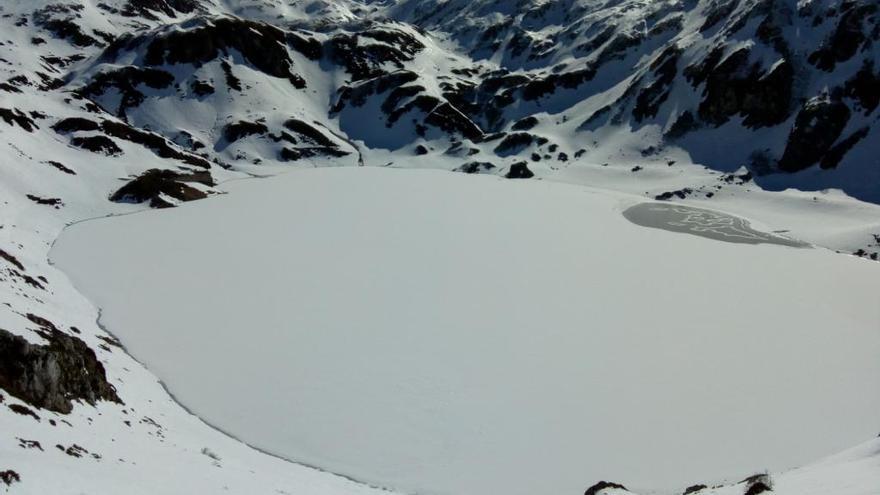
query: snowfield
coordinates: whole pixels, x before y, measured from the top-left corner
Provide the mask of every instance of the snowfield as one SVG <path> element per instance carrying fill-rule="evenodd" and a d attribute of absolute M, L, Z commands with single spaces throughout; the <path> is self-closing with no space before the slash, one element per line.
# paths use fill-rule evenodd
<path fill-rule="evenodd" d="M 423 494 L 574 494 L 601 478 L 621 482 L 631 489 L 675 491 L 697 482 L 739 481 L 745 474 L 796 467 L 876 436 L 880 406 L 880 265 L 818 248 L 735 244 L 632 224 L 620 213 L 645 197 L 547 181 L 515 181 L 437 171 L 364 168 L 297 170 L 267 179 L 230 182 L 220 187 L 230 193 L 174 208 L 82 222 L 63 231 L 50 258 L 101 311 L 101 323 L 166 384 L 180 402 L 209 423 L 261 449 L 375 484 Z M 845 454 L 856 486 L 869 487 L 877 460 L 875 441 Z M 782 482 L 823 492 L 816 479 L 838 480 L 832 459 L 800 479 L 796 470 Z"/>

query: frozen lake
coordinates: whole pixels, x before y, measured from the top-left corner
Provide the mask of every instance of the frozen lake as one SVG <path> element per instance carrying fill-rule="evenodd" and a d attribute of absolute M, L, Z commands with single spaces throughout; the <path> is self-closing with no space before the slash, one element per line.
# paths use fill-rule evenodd
<path fill-rule="evenodd" d="M 102 311 L 102 323 L 161 379 L 183 404 L 208 421 L 264 450 L 381 485 L 424 494 L 576 495 L 600 479 L 671 492 L 686 486 L 802 464 L 876 436 L 880 406 L 880 265 L 830 252 L 771 244 L 736 244 L 635 225 L 621 214 L 639 199 L 562 184 L 469 176 L 444 172 L 350 168 L 299 171 L 268 179 L 229 183 L 227 194 L 177 208 L 85 222 L 66 229 L 51 252 L 52 259 Z"/>

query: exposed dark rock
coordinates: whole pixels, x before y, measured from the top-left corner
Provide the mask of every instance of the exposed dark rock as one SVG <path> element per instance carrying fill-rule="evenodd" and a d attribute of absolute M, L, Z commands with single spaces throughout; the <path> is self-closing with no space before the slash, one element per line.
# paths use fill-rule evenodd
<path fill-rule="evenodd" d="M 80 4 L 51 4 L 34 12 L 33 17 L 36 25 L 53 34 L 54 37 L 67 40 L 74 45 L 81 47 L 95 46 L 101 44 L 98 40 L 83 31 L 78 20 L 80 16 L 79 12 L 83 10 L 84 6 Z"/>
<path fill-rule="evenodd" d="M 209 186 L 215 185 L 214 181 L 209 172 L 182 173 L 170 170 L 150 169 L 129 182 L 110 196 L 110 201 L 132 203 L 142 203 L 150 200 L 150 207 L 158 208 L 174 206 L 160 196 L 165 195 L 180 201 L 189 201 L 201 199 L 208 197 L 206 193 L 187 184 L 194 182 Z"/>
<path fill-rule="evenodd" d="M 542 97 L 554 93 L 558 88 L 567 89 L 574 89 L 583 84 L 593 79 L 597 72 L 591 65 L 585 68 L 556 74 L 551 74 L 543 78 L 536 78 L 531 80 L 522 87 L 521 92 L 522 98 L 527 101 L 536 100 Z"/>
<path fill-rule="evenodd" d="M 72 138 L 70 142 L 74 146 L 97 153 L 101 153 L 110 156 L 122 154 L 122 149 L 111 139 L 105 136 L 89 136 L 83 137 L 77 136 Z"/>
<path fill-rule="evenodd" d="M 700 28 L 700 32 L 705 32 L 714 27 L 723 20 L 731 15 L 737 4 L 737 0 L 714 0 L 710 5 L 705 14 L 705 18 L 704 22 Z"/>
<path fill-rule="evenodd" d="M 665 102 L 669 95 L 671 86 L 678 72 L 677 65 L 682 50 L 674 45 L 667 49 L 654 61 L 650 67 L 654 75 L 654 81 L 641 88 L 636 98 L 636 103 L 632 113 L 637 123 L 646 119 L 655 117 L 661 105 Z"/>
<path fill-rule="evenodd" d="M 80 131 L 97 131 L 100 127 L 97 122 L 85 118 L 77 117 L 70 117 L 59 121 L 52 126 L 52 129 L 59 133 L 70 133 Z"/>
<path fill-rule="evenodd" d="M 515 154 L 532 145 L 535 139 L 533 135 L 521 132 L 507 134 L 502 141 L 495 147 L 494 152 L 502 156 Z"/>
<path fill-rule="evenodd" d="M 79 54 L 69 56 L 65 57 L 51 56 L 42 56 L 41 60 L 47 64 L 63 69 L 68 67 L 74 63 L 84 59 L 86 56 Z"/>
<path fill-rule="evenodd" d="M 689 495 L 695 493 L 696 493 L 709 487 L 706 486 L 708 485 L 702 484 L 696 484 L 686 488 L 682 494 L 683 495 Z"/>
<path fill-rule="evenodd" d="M 538 119 L 532 115 L 527 117 L 523 118 L 513 124 L 512 130 L 521 131 L 526 131 L 530 130 L 535 127 L 538 123 Z"/>
<path fill-rule="evenodd" d="M 252 135 L 264 135 L 268 133 L 268 128 L 265 124 L 260 122 L 239 121 L 225 125 L 223 131 L 223 135 L 225 140 L 230 143 Z"/>
<path fill-rule="evenodd" d="M 794 126 L 789 135 L 786 147 L 778 164 L 779 169 L 786 172 L 794 172 L 805 169 L 819 162 L 837 140 L 849 120 L 851 112 L 845 104 L 838 100 L 833 100 L 826 96 L 820 96 L 812 99 L 805 103 L 796 118 Z"/>
<path fill-rule="evenodd" d="M 0 472 L 0 481 L 1 481 L 8 486 L 10 486 L 14 483 L 20 482 L 21 478 L 19 474 L 12 470 L 5 470 Z"/>
<path fill-rule="evenodd" d="M 710 54 L 709 64 L 698 70 L 691 70 L 690 77 L 694 83 L 705 77 L 706 84 L 704 98 L 700 104 L 698 113 L 702 120 L 717 126 L 724 124 L 734 115 L 740 115 L 744 117 L 743 125 L 754 128 L 779 124 L 788 118 L 790 111 L 794 73 L 791 64 L 785 60 L 780 60 L 765 72 L 761 71 L 758 64 L 749 64 L 750 52 L 749 48 L 742 48 L 729 55 L 718 65 L 711 64 L 715 57 Z"/>
<path fill-rule="evenodd" d="M 63 206 L 61 199 L 57 198 L 45 198 L 41 197 L 31 194 L 27 194 L 26 197 L 32 201 L 36 203 L 41 205 L 54 206 L 56 207 Z"/>
<path fill-rule="evenodd" d="M 470 174 L 486 173 L 496 168 L 494 164 L 487 162 L 482 162 L 472 161 L 474 162 L 469 162 L 457 167 L 454 171 Z"/>
<path fill-rule="evenodd" d="M 88 450 L 76 444 L 72 444 L 71 446 L 65 448 L 63 445 L 57 443 L 56 448 L 70 456 L 76 458 L 80 458 L 89 453 Z"/>
<path fill-rule="evenodd" d="M 24 267 L 16 257 L 1 249 L 0 250 L 0 257 L 19 269 L 23 271 L 26 269 Z"/>
<path fill-rule="evenodd" d="M 24 113 L 17 109 L 0 108 L 0 116 L 9 126 L 17 125 L 28 132 L 32 132 L 39 128 L 34 121 Z"/>
<path fill-rule="evenodd" d="M 57 330 L 54 326 L 43 326 L 38 333 L 48 342 L 45 346 L 32 344 L 22 337 L 0 329 L 0 387 L 13 396 L 34 406 L 61 413 L 69 413 L 73 407 L 72 401 L 84 401 L 93 405 L 100 400 L 122 403 L 114 388 L 107 380 L 104 368 L 92 350 L 80 339 Z"/>
<path fill-rule="evenodd" d="M 28 416 L 34 419 L 39 422 L 40 418 L 34 411 L 27 407 L 19 404 L 11 404 L 7 407 L 15 413 L 24 416 Z"/>
<path fill-rule="evenodd" d="M 418 74 L 406 70 L 393 72 L 389 74 L 383 74 L 371 79 L 351 86 L 345 86 L 339 89 L 339 96 L 330 113 L 336 113 L 342 110 L 345 106 L 350 105 L 355 107 L 359 107 L 365 104 L 368 97 L 377 94 L 381 94 L 401 87 L 418 79 Z M 392 110 L 395 104 L 383 103 L 384 111 L 388 112 Z M 394 98 L 393 94 L 389 94 L 389 99 Z"/>
<path fill-rule="evenodd" d="M 328 147 L 338 147 L 337 143 L 330 139 L 325 134 L 306 122 L 295 118 L 290 118 L 283 123 L 284 128 L 296 133 L 303 138 L 319 146 Z"/>
<path fill-rule="evenodd" d="M 215 93 L 215 88 L 209 83 L 204 81 L 196 80 L 190 84 L 191 91 L 196 95 L 200 97 L 209 95 Z"/>
<path fill-rule="evenodd" d="M 290 31 L 286 36 L 287 43 L 294 49 L 308 58 L 309 60 L 316 61 L 322 58 L 323 54 L 323 48 L 321 43 L 315 39 L 310 37 L 301 35 Z"/>
<path fill-rule="evenodd" d="M 299 160 L 303 158 L 303 154 L 298 150 L 294 148 L 283 148 L 279 153 L 279 159 L 282 161 L 295 161 Z"/>
<path fill-rule="evenodd" d="M 668 191 L 655 196 L 655 200 L 663 201 L 672 199 L 673 197 L 677 197 L 680 199 L 684 199 L 690 195 L 694 193 L 693 189 L 689 188 L 683 188 L 683 189 L 672 191 Z"/>
<path fill-rule="evenodd" d="M 686 111 L 681 114 L 665 133 L 664 136 L 670 139 L 676 139 L 682 137 L 688 133 L 700 127 L 691 111 Z"/>
<path fill-rule="evenodd" d="M 424 45 L 417 39 L 409 33 L 386 26 L 373 28 L 354 34 L 338 34 L 328 41 L 326 51 L 333 62 L 346 68 L 347 72 L 352 75 L 352 80 L 356 81 L 379 76 L 386 74 L 382 67 L 387 63 L 399 69 L 403 69 L 403 62 L 412 60 L 415 54 L 424 49 Z M 371 38 L 370 43 L 358 43 L 360 37 Z"/>
<path fill-rule="evenodd" d="M 880 104 L 880 72 L 875 73 L 873 62 L 866 60 L 860 70 L 849 80 L 845 83 L 845 91 L 846 95 L 857 100 L 864 110 L 866 115 L 874 111 Z"/>
<path fill-rule="evenodd" d="M 746 478 L 740 482 L 747 485 L 744 495 L 757 495 L 764 492 L 772 491 L 772 480 L 768 474 L 756 474 Z"/>
<path fill-rule="evenodd" d="M 597 495 L 603 490 L 611 488 L 616 489 L 626 490 L 625 486 L 617 483 L 604 481 L 600 481 L 587 489 L 583 495 Z"/>
<path fill-rule="evenodd" d="M 76 175 L 76 172 L 66 167 L 63 163 L 52 160 L 48 160 L 43 162 L 69 175 Z"/>
<path fill-rule="evenodd" d="M 114 88 L 122 95 L 117 108 L 110 110 L 123 117 L 127 108 L 137 107 L 144 101 L 145 96 L 138 87 L 142 85 L 154 89 L 164 89 L 170 87 L 174 82 L 174 76 L 166 71 L 150 68 L 142 68 L 130 66 L 99 73 L 86 85 L 76 92 L 84 97 L 97 97 L 102 95 L 110 88 Z"/>
<path fill-rule="evenodd" d="M 221 63 L 221 67 L 224 73 L 226 83 L 228 88 L 238 91 L 242 91 L 241 81 L 234 75 L 232 67 L 227 60 L 223 60 Z"/>
<path fill-rule="evenodd" d="M 758 495 L 762 493 L 772 491 L 772 488 L 762 481 L 758 481 L 749 485 L 749 486 L 744 493 L 744 495 Z"/>
<path fill-rule="evenodd" d="M 841 140 L 831 148 L 828 151 L 822 158 L 819 166 L 823 169 L 829 169 L 836 168 L 848 152 L 857 144 L 869 134 L 870 127 L 866 126 L 854 132 L 846 138 Z"/>
<path fill-rule="evenodd" d="M 424 145 L 417 145 L 414 150 L 415 155 L 426 155 L 430 152 L 429 151 Z"/>
<path fill-rule="evenodd" d="M 505 177 L 509 179 L 527 179 L 532 178 L 534 174 L 528 167 L 526 162 L 518 162 L 511 165 Z"/>
<path fill-rule="evenodd" d="M 444 102 L 433 108 L 425 118 L 424 123 L 441 129 L 449 133 L 454 133 L 459 134 L 466 138 L 477 141 L 481 138 L 483 134 L 482 130 L 461 112 L 448 103 Z"/>
<path fill-rule="evenodd" d="M 851 59 L 865 40 L 866 36 L 862 28 L 864 19 L 878 11 L 878 5 L 876 0 L 850 0 L 841 3 L 842 15 L 838 18 L 838 23 L 834 30 L 818 49 L 810 55 L 809 61 L 817 67 L 828 72 L 833 71 L 837 64 Z"/>
<path fill-rule="evenodd" d="M 205 159 L 201 157 L 190 153 L 186 153 L 174 148 L 169 141 L 160 135 L 135 128 L 125 123 L 106 120 L 101 123 L 101 129 L 108 135 L 144 146 L 152 151 L 159 157 L 175 159 L 191 165 L 203 168 L 210 168 L 211 164 Z"/>
<path fill-rule="evenodd" d="M 155 37 L 148 46 L 145 61 L 149 65 L 176 64 L 204 64 L 217 58 L 222 54 L 228 56 L 231 50 L 236 50 L 251 64 L 258 70 L 270 76 L 287 79 L 296 87 L 301 89 L 305 87 L 305 80 L 293 71 L 293 62 L 287 50 L 286 35 L 284 31 L 268 24 L 231 17 L 224 17 L 204 21 L 200 26 L 187 30 L 170 32 L 160 37 Z"/>
<path fill-rule="evenodd" d="M 719 180 L 728 184 L 732 184 L 743 185 L 753 180 L 753 175 L 750 171 L 739 175 L 735 174 L 726 174 L 722 176 Z"/>
<path fill-rule="evenodd" d="M 31 440 L 20 438 L 16 438 L 19 442 L 19 447 L 26 449 L 37 449 L 43 451 L 42 445 L 39 441 L 35 440 Z"/>
<path fill-rule="evenodd" d="M 156 20 L 159 18 L 154 14 L 158 12 L 170 17 L 176 17 L 178 13 L 191 13 L 201 6 L 197 0 L 128 0 L 122 9 L 121 14 L 130 17 L 143 17 L 152 20 Z"/>
<path fill-rule="evenodd" d="M 279 154 L 279 159 L 283 161 L 296 161 L 304 158 L 308 158 L 320 156 L 333 157 L 343 157 L 348 155 L 351 153 L 339 149 L 335 147 L 330 147 L 314 146 L 316 147 L 283 148 Z"/>

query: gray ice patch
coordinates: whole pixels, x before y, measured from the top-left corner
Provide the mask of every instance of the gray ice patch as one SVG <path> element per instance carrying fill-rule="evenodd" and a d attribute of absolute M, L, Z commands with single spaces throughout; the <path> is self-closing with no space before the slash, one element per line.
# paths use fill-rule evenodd
<path fill-rule="evenodd" d="M 777 235 L 758 231 L 752 228 L 747 220 L 730 215 L 700 208 L 666 203 L 648 202 L 632 206 L 623 212 L 623 216 L 633 223 L 642 226 L 695 235 L 725 242 L 749 244 L 759 244 L 764 243 L 801 248 L 811 247 L 809 243 Z"/>

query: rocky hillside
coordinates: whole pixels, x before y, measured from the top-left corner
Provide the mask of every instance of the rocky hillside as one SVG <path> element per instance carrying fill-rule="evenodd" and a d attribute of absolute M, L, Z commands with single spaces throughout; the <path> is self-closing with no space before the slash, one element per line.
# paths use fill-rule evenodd
<path fill-rule="evenodd" d="M 6 432 L 0 451 L 0 485 L 31 493 L 67 493 L 71 484 L 96 493 L 135 493 L 131 479 L 164 478 L 168 493 L 230 489 L 246 494 L 256 475 L 268 492 L 300 486 L 317 493 L 369 493 L 374 489 L 264 455 L 212 429 L 176 405 L 156 380 L 96 324 L 97 310 L 45 259 L 51 244 L 64 225 L 92 217 L 174 205 L 214 194 L 220 181 L 278 172 L 279 168 L 333 165 L 381 165 L 414 156 L 427 166 L 516 178 L 552 178 L 561 170 L 612 164 L 631 176 L 635 189 L 663 199 L 696 195 L 708 201 L 721 189 L 756 185 L 762 189 L 838 190 L 861 201 L 880 203 L 880 7 L 875 0 L 439 0 L 289 2 L 278 0 L 6 0 L 0 4 L 0 235 L 0 430 Z M 713 172 L 711 190 L 680 182 L 674 190 L 650 178 L 684 166 Z M 833 247 L 876 259 L 880 250 L 880 231 L 872 237 L 865 231 L 856 243 Z"/>

